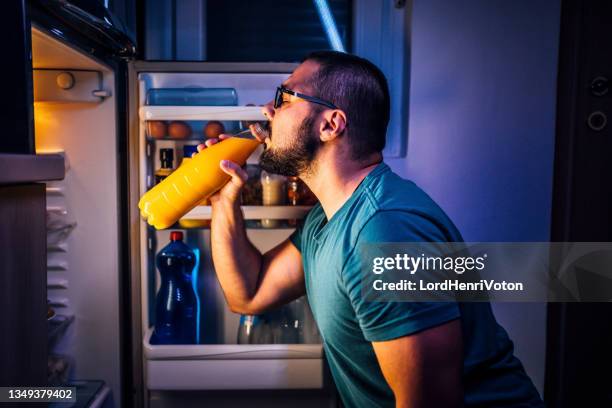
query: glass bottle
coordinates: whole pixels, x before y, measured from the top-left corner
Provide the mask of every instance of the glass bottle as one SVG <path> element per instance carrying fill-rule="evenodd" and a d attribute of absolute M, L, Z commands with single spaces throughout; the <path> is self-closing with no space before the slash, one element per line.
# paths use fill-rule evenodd
<path fill-rule="evenodd" d="M 317 201 L 315 196 L 304 182 L 296 176 L 292 176 L 287 178 L 287 196 L 288 204 L 293 206 L 314 205 Z M 287 221 L 289 226 L 293 227 L 297 226 L 297 219 L 290 219 Z"/>
<path fill-rule="evenodd" d="M 269 325 L 266 318 L 264 316 L 256 315 L 241 315 L 239 329 L 237 339 L 237 344 L 272 344 L 272 336 Z"/>
<path fill-rule="evenodd" d="M 262 196 L 262 201 L 264 206 L 268 206 L 281 205 L 285 204 L 285 199 L 286 195 L 285 190 L 286 177 L 262 171 L 261 174 Z M 280 220 L 274 219 L 262 219 L 261 222 L 263 228 L 278 228 L 281 224 Z"/>

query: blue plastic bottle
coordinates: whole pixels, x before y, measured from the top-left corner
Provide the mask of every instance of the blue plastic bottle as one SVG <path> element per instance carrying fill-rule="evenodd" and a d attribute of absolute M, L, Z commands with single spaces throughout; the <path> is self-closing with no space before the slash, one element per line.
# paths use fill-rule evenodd
<path fill-rule="evenodd" d="M 198 344 L 198 309 L 199 305 L 198 298 L 193 286 L 192 275 L 197 261 L 196 256 L 190 247 L 183 243 L 183 233 L 179 231 L 172 231 L 171 236 L 171 242 L 157 254 L 156 263 L 161 275 L 161 285 L 156 298 L 156 313 L 154 333 L 152 343 L 157 344 Z"/>

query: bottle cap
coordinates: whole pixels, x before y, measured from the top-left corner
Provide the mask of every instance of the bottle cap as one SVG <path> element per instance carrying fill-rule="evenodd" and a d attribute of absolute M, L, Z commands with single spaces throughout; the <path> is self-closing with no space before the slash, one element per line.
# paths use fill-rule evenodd
<path fill-rule="evenodd" d="M 183 232 L 181 231 L 172 231 L 170 235 L 170 240 L 173 241 L 182 241 L 183 239 Z"/>

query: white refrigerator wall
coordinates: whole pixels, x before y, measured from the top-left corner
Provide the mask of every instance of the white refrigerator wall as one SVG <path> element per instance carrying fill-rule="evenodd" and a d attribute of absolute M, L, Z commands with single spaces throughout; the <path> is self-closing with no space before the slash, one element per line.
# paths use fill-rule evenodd
<path fill-rule="evenodd" d="M 57 313 L 75 315 L 75 320 L 57 347 L 57 352 L 73 356 L 75 363 L 72 378 L 89 380 L 102 379 L 111 387 L 116 407 L 120 400 L 118 229 L 118 189 L 115 100 L 112 96 L 98 103 L 35 102 L 36 149 L 39 153 L 47 151 L 64 151 L 68 167 L 64 180 L 48 184 L 63 189 L 63 196 L 48 196 L 47 206 L 65 207 L 67 219 L 76 222 L 76 226 L 68 237 L 64 253 L 50 253 L 49 262 L 58 257 L 67 266 L 65 271 L 48 271 L 48 282 L 59 278 L 66 283 L 66 289 L 48 289 L 48 298 L 67 300 L 69 306 L 56 308 Z M 33 30 L 33 68 L 48 68 L 69 70 L 82 69 L 101 71 L 103 78 L 103 88 L 113 95 L 115 79 L 112 71 L 99 63 L 36 30 Z"/>
<path fill-rule="evenodd" d="M 555 129 L 556 84 L 560 7 L 559 0 L 518 1 L 508 2 L 480 0 L 467 2 L 430 0 L 413 2 L 411 45 L 411 73 L 408 145 L 406 160 L 389 159 L 388 163 L 401 176 L 412 179 L 433 197 L 456 223 L 466 241 L 549 241 Z M 546 308 L 544 304 L 503 304 L 494 304 L 496 316 L 515 342 L 516 353 L 541 392 L 544 385 Z"/>

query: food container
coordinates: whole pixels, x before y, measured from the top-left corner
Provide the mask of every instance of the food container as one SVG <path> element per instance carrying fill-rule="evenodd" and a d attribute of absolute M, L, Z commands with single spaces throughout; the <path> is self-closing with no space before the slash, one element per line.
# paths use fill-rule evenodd
<path fill-rule="evenodd" d="M 236 106 L 238 101 L 236 90 L 233 88 L 213 88 L 187 87 L 185 88 L 153 88 L 148 91 L 146 97 L 145 105 L 166 106 Z"/>
<path fill-rule="evenodd" d="M 284 205 L 286 201 L 286 177 L 262 171 L 261 174 L 262 196 L 262 202 L 264 206 L 280 205 Z M 261 221 L 263 228 L 277 228 L 281 226 L 281 220 L 263 219 Z"/>
<path fill-rule="evenodd" d="M 307 206 L 314 205 L 318 200 L 304 182 L 296 176 L 292 176 L 287 179 L 287 196 L 288 204 L 294 206 Z M 290 219 L 287 221 L 289 226 L 293 227 L 297 226 L 297 219 Z"/>
<path fill-rule="evenodd" d="M 254 206 L 258 205 L 262 205 L 262 186 L 260 178 L 261 176 L 261 171 L 258 165 L 250 164 L 245 165 L 245 170 L 248 174 L 248 178 L 244 187 L 241 194 L 241 205 L 250 205 Z"/>

